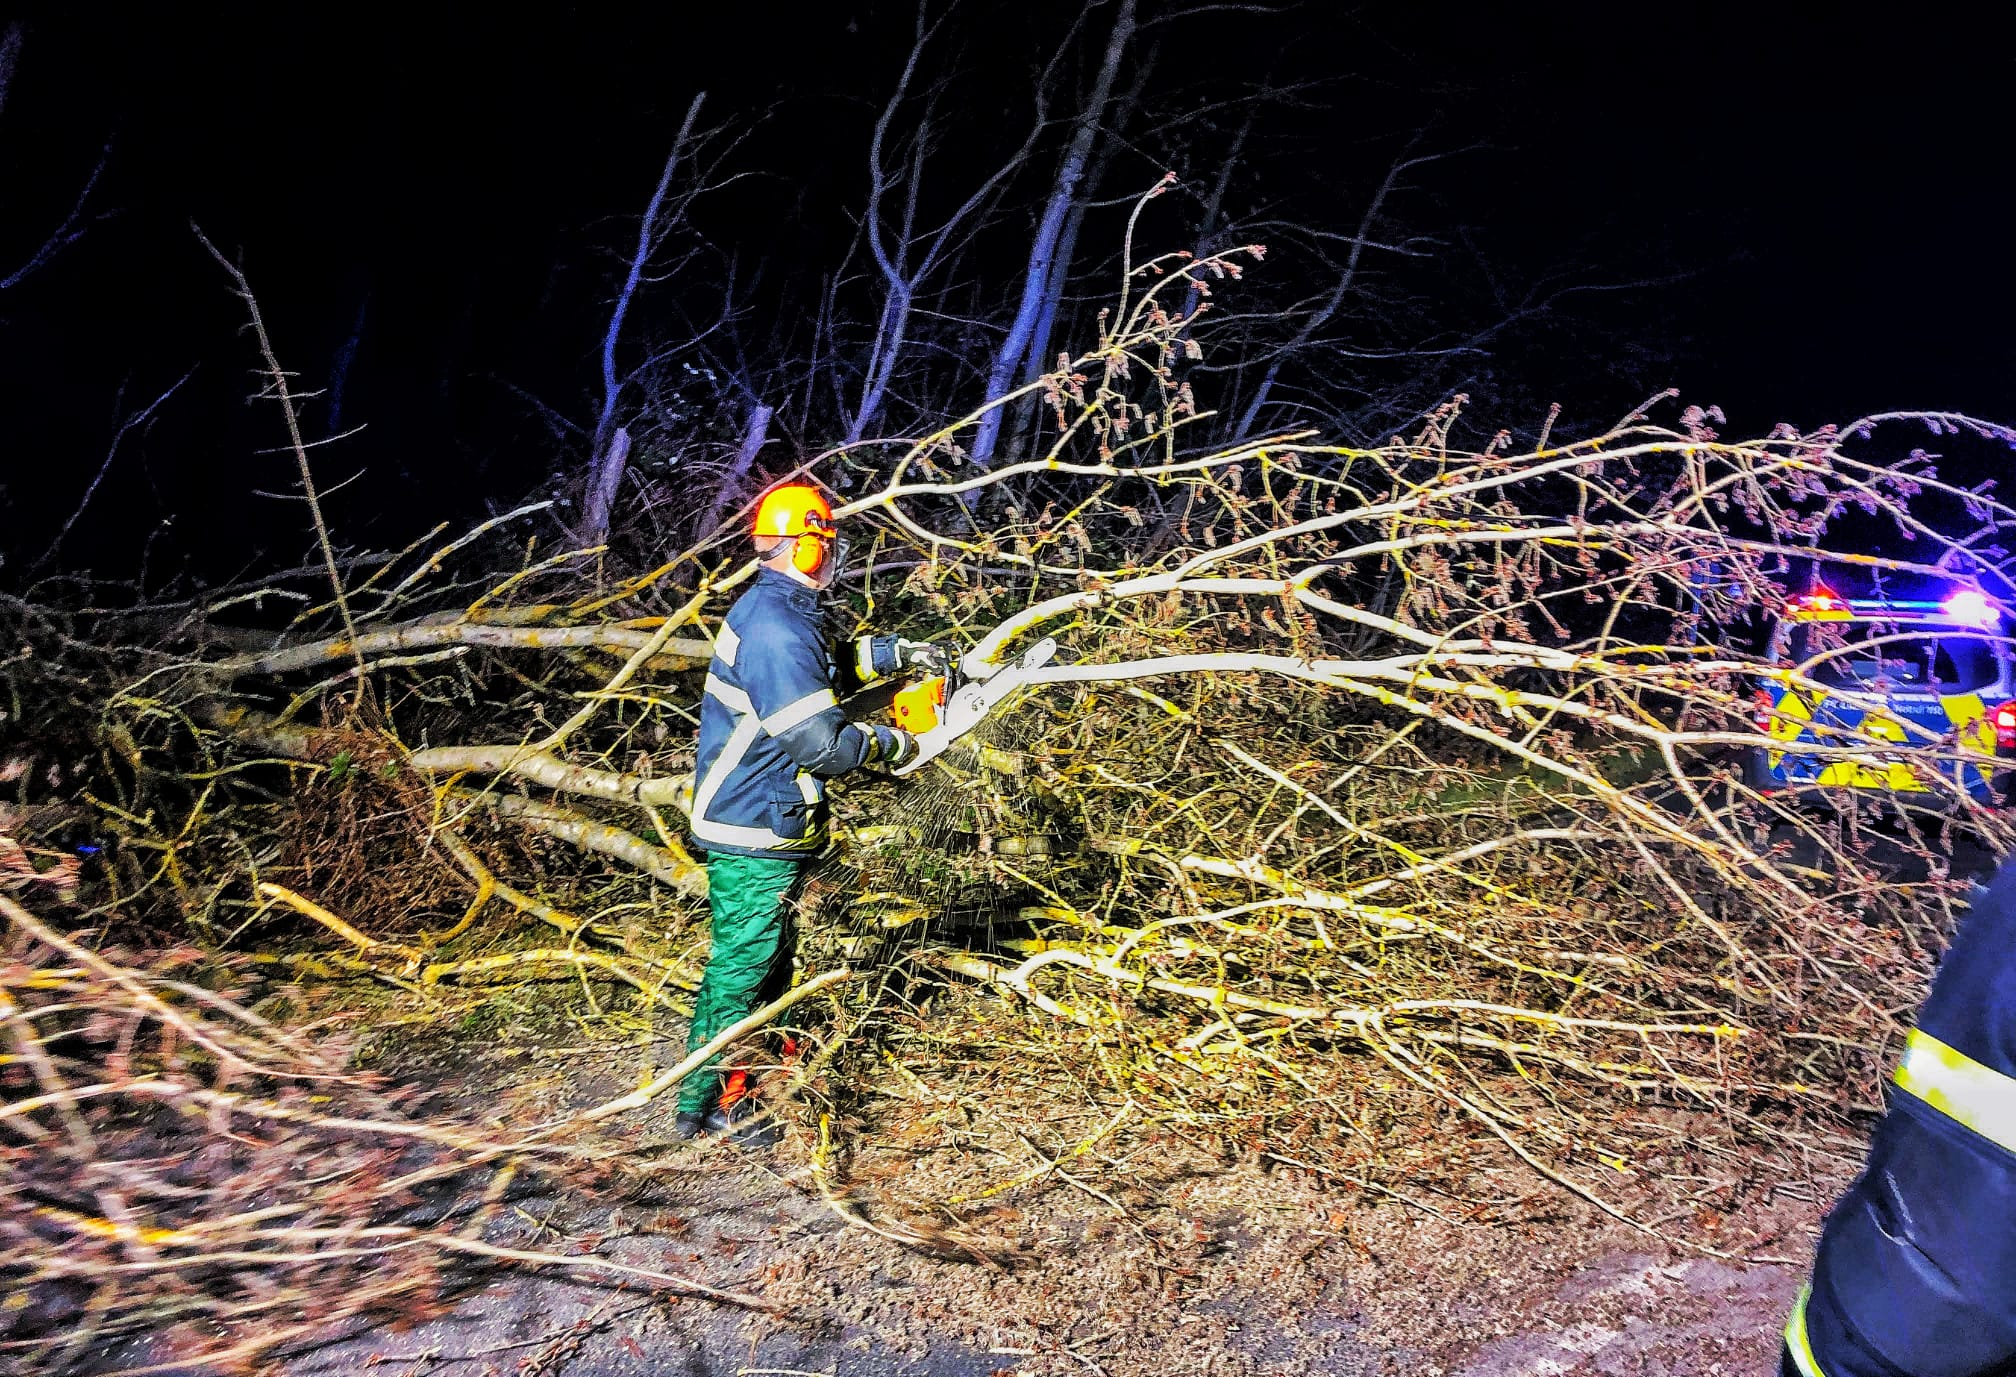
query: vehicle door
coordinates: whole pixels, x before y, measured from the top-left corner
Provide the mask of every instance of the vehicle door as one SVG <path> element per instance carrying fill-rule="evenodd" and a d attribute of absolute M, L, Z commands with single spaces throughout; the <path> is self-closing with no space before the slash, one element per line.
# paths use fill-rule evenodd
<path fill-rule="evenodd" d="M 1938 701 L 1938 718 L 1925 713 L 1921 719 L 1929 729 L 1938 731 L 1948 742 L 1952 758 L 1939 762 L 1939 772 L 1962 789 L 1986 797 L 1994 771 L 1963 759 L 1968 754 L 1991 758 L 1997 753 L 1992 711 L 2010 697 L 2007 641 L 1989 630 L 1966 630 L 1942 629 L 1932 644 L 1930 659 L 1931 676 Z"/>
<path fill-rule="evenodd" d="M 1811 683 L 1788 688 L 1777 707 L 1787 726 L 1788 748 L 1772 768 L 1790 784 L 1869 789 L 1922 789 L 1901 749 L 1911 735 L 1903 724 L 1940 711 L 1923 669 L 1914 669 L 1911 649 L 1894 624 L 1831 614 L 1794 626 L 1788 642 L 1789 662 Z M 1804 741 L 1856 754 L 1802 755 L 1795 747 Z"/>

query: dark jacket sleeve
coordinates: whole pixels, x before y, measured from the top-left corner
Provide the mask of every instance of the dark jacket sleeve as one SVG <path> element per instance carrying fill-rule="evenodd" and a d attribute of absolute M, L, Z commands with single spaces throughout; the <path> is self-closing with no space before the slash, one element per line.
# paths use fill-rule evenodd
<path fill-rule="evenodd" d="M 745 688 L 763 728 L 800 768 L 825 778 L 842 774 L 873 758 L 876 743 L 873 734 L 848 723 L 838 704 L 826 652 L 815 626 L 794 621 L 781 625 L 764 637 L 760 653 L 747 655 L 743 672 Z"/>
<path fill-rule="evenodd" d="M 1865 1169 L 1830 1214 L 1819 1246 L 1811 1291 L 1802 1316 L 1811 1350 L 1825 1377 L 1975 1377 L 2016 1371 L 2016 1149 L 1998 1123 L 1983 1121 L 1980 1133 L 1943 1108 L 1911 1092 L 1901 1071 L 1899 1087 L 1874 1137 Z M 1919 1016 L 1919 1030 L 1970 1062 L 1991 1096 L 2016 1092 L 2016 866 L 2006 865 L 1961 923 Z"/>
<path fill-rule="evenodd" d="M 834 657 L 840 668 L 840 690 L 843 696 L 871 685 L 898 669 L 897 637 L 892 635 L 854 637 L 836 642 Z"/>

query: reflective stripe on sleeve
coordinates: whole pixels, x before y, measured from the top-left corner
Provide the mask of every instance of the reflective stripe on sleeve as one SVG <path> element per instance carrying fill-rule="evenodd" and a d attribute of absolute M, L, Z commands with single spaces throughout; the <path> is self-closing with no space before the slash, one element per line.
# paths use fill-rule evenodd
<path fill-rule="evenodd" d="M 1811 1348 L 1806 1325 L 1806 1311 L 1811 1292 L 1811 1284 L 1802 1287 L 1785 1327 L 1784 1336 L 1786 1346 L 1802 1377 L 1827 1377 Z"/>
<path fill-rule="evenodd" d="M 2016 1079 L 1978 1062 L 1922 1030 L 1911 1031 L 1904 1055 L 1893 1076 L 1896 1086 L 2009 1152 L 2016 1153 Z"/>
<path fill-rule="evenodd" d="M 715 697 L 733 712 L 744 715 L 752 714 L 754 710 L 752 702 L 744 691 L 728 684 L 710 672 L 705 681 L 703 691 Z"/>
<path fill-rule="evenodd" d="M 715 638 L 714 649 L 715 656 L 724 664 L 731 667 L 735 665 L 741 638 L 733 629 L 724 623 Z"/>
<path fill-rule="evenodd" d="M 772 736 L 779 736 L 828 708 L 837 706 L 837 700 L 832 688 L 824 688 L 800 698 L 762 719 L 763 729 Z"/>

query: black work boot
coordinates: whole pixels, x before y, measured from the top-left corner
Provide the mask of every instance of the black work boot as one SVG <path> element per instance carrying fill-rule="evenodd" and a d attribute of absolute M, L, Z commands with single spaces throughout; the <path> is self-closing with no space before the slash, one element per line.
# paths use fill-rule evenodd
<path fill-rule="evenodd" d="M 704 1135 L 718 1136 L 731 1145 L 744 1150 L 768 1150 L 781 1141 L 782 1130 L 775 1122 L 760 1118 L 761 1111 L 753 1100 L 745 1097 L 724 1108 L 718 1104 L 701 1113 L 682 1110 L 675 1119 L 673 1134 L 684 1141 Z"/>

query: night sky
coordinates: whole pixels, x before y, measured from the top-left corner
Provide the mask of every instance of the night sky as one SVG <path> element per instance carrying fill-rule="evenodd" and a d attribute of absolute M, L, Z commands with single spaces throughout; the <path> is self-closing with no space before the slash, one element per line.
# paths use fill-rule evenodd
<path fill-rule="evenodd" d="M 100 466 L 120 419 L 196 371 L 122 451 L 61 564 L 123 570 L 152 531 L 162 560 L 299 547 L 294 516 L 245 495 L 286 486 L 277 416 L 243 405 L 253 358 L 223 276 L 189 234 L 192 219 L 246 267 L 284 359 L 310 386 L 343 385 L 310 420 L 368 429 L 317 458 L 334 478 L 366 473 L 338 502 L 339 530 L 366 543 L 535 492 L 570 451 L 526 396 L 578 422 L 593 416 L 594 353 L 626 241 L 688 100 L 704 87 L 710 115 L 745 131 L 733 166 L 752 175 L 708 204 L 704 233 L 722 251 L 705 271 L 749 273 L 773 309 L 846 247 L 865 181 L 865 133 L 900 61 L 915 10 L 898 4 L 688 6 L 557 6 L 512 23 L 483 10 L 66 6 L 27 11 L 0 126 L 0 277 L 13 271 L 62 218 L 108 146 L 82 238 L 0 299 L 1 582 L 17 582 Z M 1770 7 L 1315 5 L 1212 7 L 1156 27 L 1164 114 L 1261 82 L 1303 83 L 1296 108 L 1264 121 L 1247 206 L 1350 232 L 1385 162 L 1409 141 L 1447 155 L 1406 187 L 1398 212 L 1458 265 L 1408 289 L 1423 318 L 1541 282 L 1571 289 L 1547 319 L 1495 342 L 1485 392 L 1513 412 L 1488 421 L 1529 433 L 1550 400 L 1583 429 L 1597 428 L 1668 384 L 1749 434 L 1899 408 L 1953 409 L 2010 422 L 2016 280 L 2007 263 L 2016 214 L 2009 150 L 2012 49 L 1933 6 L 1890 11 L 1884 25 Z M 1031 42 L 1061 32 L 1077 8 L 1043 2 L 1012 9 L 967 2 L 947 24 L 966 33 L 946 101 L 967 107 L 943 154 L 982 162 L 1020 110 Z M 1194 145 L 1182 124 L 1132 139 L 1104 193 L 1136 192 Z M 1265 269 L 1284 292 L 1303 268 L 1277 252 Z M 662 305 L 640 328 L 676 334 L 678 312 Z M 1092 218 L 1084 252 L 1107 252 L 1109 223 Z M 792 436 L 797 453 L 830 440 Z"/>

